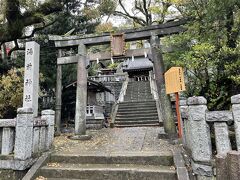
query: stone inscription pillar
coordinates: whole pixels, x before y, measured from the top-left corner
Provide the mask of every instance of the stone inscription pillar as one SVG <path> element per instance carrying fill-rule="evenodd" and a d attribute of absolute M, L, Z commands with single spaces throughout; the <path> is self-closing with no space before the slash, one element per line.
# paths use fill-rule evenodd
<path fill-rule="evenodd" d="M 26 43 L 25 58 L 25 63 L 24 82 L 24 88 L 23 103 L 23 107 L 30 108 L 32 108 L 34 117 L 37 117 L 38 113 L 38 100 L 39 80 L 39 65 L 40 49 L 40 45 L 35 42 L 28 42 Z"/>

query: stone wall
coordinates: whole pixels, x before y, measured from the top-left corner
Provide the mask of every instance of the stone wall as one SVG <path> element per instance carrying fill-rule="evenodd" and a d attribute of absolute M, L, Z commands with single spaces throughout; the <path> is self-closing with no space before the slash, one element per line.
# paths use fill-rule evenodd
<path fill-rule="evenodd" d="M 232 124 L 229 122 L 234 122 L 235 134 L 237 146 L 238 151 L 240 148 L 240 94 L 231 97 L 232 107 L 230 111 L 208 111 L 207 106 L 207 100 L 203 97 L 191 97 L 186 100 L 180 100 L 180 106 L 181 116 L 183 123 L 183 142 L 186 149 L 190 151 L 192 162 L 191 161 L 192 168 L 194 173 L 203 176 L 213 176 L 213 164 L 214 156 L 212 150 L 213 145 L 211 141 L 210 125 L 214 128 L 214 133 L 217 155 L 226 156 L 227 153 L 232 150 L 232 144 L 230 143 L 229 134 L 228 124 Z"/>

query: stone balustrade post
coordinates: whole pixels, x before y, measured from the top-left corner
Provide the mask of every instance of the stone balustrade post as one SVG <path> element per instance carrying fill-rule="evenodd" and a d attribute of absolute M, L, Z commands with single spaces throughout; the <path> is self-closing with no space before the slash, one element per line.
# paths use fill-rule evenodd
<path fill-rule="evenodd" d="M 39 151 L 42 152 L 46 150 L 46 127 L 45 126 L 41 126 L 40 128 L 39 141 Z"/>
<path fill-rule="evenodd" d="M 237 150 L 240 151 L 240 94 L 236 95 L 231 97 L 232 109 L 233 116 L 234 122 L 236 140 L 237 144 Z"/>
<path fill-rule="evenodd" d="M 232 149 L 229 137 L 229 134 L 227 122 L 231 122 L 233 120 L 233 116 L 231 111 L 211 111 L 207 113 L 207 121 L 213 123 L 214 125 L 215 139 L 217 151 L 217 153 L 222 155 L 226 155 L 228 151 L 229 151 Z"/>
<path fill-rule="evenodd" d="M 33 109 L 31 108 L 26 107 L 24 108 L 20 108 L 17 110 L 16 129 L 15 148 L 14 155 L 15 159 L 25 160 L 29 158 L 31 158 L 32 152 L 33 131 Z"/>
<path fill-rule="evenodd" d="M 192 159 L 192 164 L 193 172 L 196 174 L 203 176 L 212 176 L 212 168 L 211 163 L 212 155 L 212 151 L 209 126 L 206 121 L 207 104 L 207 100 L 203 97 L 192 97 L 188 98 L 187 103 L 189 105 L 188 110 L 189 129 L 190 133 L 191 142 L 190 147 L 191 145 Z"/>
<path fill-rule="evenodd" d="M 182 120 L 181 124 L 183 132 L 183 142 L 184 146 L 188 148 L 189 150 L 191 146 L 190 145 L 190 139 L 188 117 L 188 109 L 187 100 L 180 100 L 179 103 L 180 108 L 181 120 Z"/>
<path fill-rule="evenodd" d="M 3 127 L 2 134 L 2 141 L 1 154 L 4 155 L 10 155 L 8 154 L 12 153 L 14 145 L 14 137 L 15 139 L 14 133 L 14 129 L 9 127 L 5 127 L 4 129 Z"/>
<path fill-rule="evenodd" d="M 33 132 L 33 146 L 32 151 L 33 153 L 37 153 L 39 150 L 39 141 L 40 131 L 40 127 L 34 127 Z"/>
<path fill-rule="evenodd" d="M 42 119 L 46 119 L 47 121 L 48 127 L 47 125 L 46 138 L 46 150 L 49 150 L 50 149 L 54 139 L 54 123 L 55 115 L 55 111 L 51 110 L 46 110 L 42 111 Z"/>

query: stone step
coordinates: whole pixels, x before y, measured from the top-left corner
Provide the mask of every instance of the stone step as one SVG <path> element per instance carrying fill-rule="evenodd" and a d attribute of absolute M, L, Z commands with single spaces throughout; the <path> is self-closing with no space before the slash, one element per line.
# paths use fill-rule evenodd
<path fill-rule="evenodd" d="M 128 87 L 132 86 L 133 87 L 139 86 L 142 87 L 150 87 L 150 83 L 128 83 Z"/>
<path fill-rule="evenodd" d="M 150 103 L 145 103 L 147 104 L 141 103 L 142 104 L 136 103 L 129 104 L 131 103 L 127 104 L 119 104 L 119 108 L 125 108 L 125 107 L 129 108 L 129 107 L 133 109 L 136 107 L 156 107 L 156 104 Z"/>
<path fill-rule="evenodd" d="M 139 95 L 139 96 L 128 96 L 128 95 L 124 96 L 124 100 L 131 98 L 130 99 L 136 98 L 136 99 L 139 99 L 140 102 L 141 100 L 149 99 L 149 100 L 153 100 L 153 97 L 152 96 L 148 96 L 148 95 Z M 139 99 L 140 98 L 140 99 Z"/>
<path fill-rule="evenodd" d="M 131 86 L 131 85 L 127 87 L 127 90 L 134 90 L 138 89 L 140 90 L 147 89 L 145 90 L 150 90 L 152 89 L 148 86 L 144 85 L 138 85 L 140 86 L 135 85 Z"/>
<path fill-rule="evenodd" d="M 155 151 L 143 152 L 139 152 L 135 151 L 137 152 L 116 152 L 109 154 L 79 154 L 75 155 L 69 154 L 62 154 L 56 153 L 51 155 L 50 160 L 50 162 L 59 163 L 80 164 L 96 164 L 94 163 L 103 164 L 129 164 L 150 165 L 155 165 L 172 166 L 173 164 L 173 157 L 172 152 L 168 151 L 161 152 Z"/>
<path fill-rule="evenodd" d="M 92 120 L 88 119 L 86 120 L 86 124 L 102 124 L 104 120 L 94 120 L 90 119 Z"/>
<path fill-rule="evenodd" d="M 156 115 L 154 116 L 145 116 L 135 117 L 137 116 L 133 117 L 116 117 L 115 121 L 143 121 L 154 120 L 158 120 L 158 116 Z"/>
<path fill-rule="evenodd" d="M 126 97 L 141 97 L 139 96 L 144 97 L 148 98 L 148 97 L 152 98 L 152 94 L 148 94 L 145 93 L 141 94 L 127 94 L 123 97 L 125 98 Z"/>
<path fill-rule="evenodd" d="M 151 106 L 150 107 L 146 106 L 147 107 L 133 107 L 135 108 L 131 107 L 120 107 L 118 108 L 118 112 L 130 112 L 139 111 L 143 111 L 148 112 L 150 110 L 156 110 L 157 111 L 156 105 L 155 107 Z"/>
<path fill-rule="evenodd" d="M 114 124 L 121 125 L 132 125 L 132 124 L 136 125 L 141 124 L 141 125 L 148 124 L 158 124 L 159 125 L 158 121 L 159 123 L 159 121 L 155 119 L 156 120 L 146 120 L 142 121 L 136 120 L 129 121 L 125 120 L 115 120 Z"/>
<path fill-rule="evenodd" d="M 60 178 L 77 179 L 100 180 L 106 179 L 111 180 L 122 180 L 126 179 L 131 180 L 141 179 L 162 180 L 172 180 L 177 179 L 176 171 L 169 166 L 146 166 L 142 165 L 124 164 L 71 164 L 59 164 L 59 167 L 49 167 L 45 166 L 40 169 L 40 174 L 43 174 L 47 178 Z"/>
<path fill-rule="evenodd" d="M 162 123 L 158 124 L 160 123 L 156 123 L 152 124 L 123 124 L 125 125 L 114 124 L 114 127 L 118 128 L 122 128 L 135 127 L 149 127 L 160 126 L 164 125 Z"/>
<path fill-rule="evenodd" d="M 141 96 L 152 97 L 152 94 L 147 92 L 142 92 L 144 93 L 126 93 L 125 97 L 127 96 L 131 97 L 130 96 L 136 97 Z"/>
<path fill-rule="evenodd" d="M 151 90 L 149 89 L 128 89 L 127 88 L 126 93 L 133 93 L 131 94 L 138 93 L 151 93 Z"/>
<path fill-rule="evenodd" d="M 156 113 L 157 115 L 157 110 L 156 110 L 152 109 L 154 110 L 142 111 L 137 111 L 139 110 L 131 111 L 123 112 L 119 112 L 116 114 L 120 116 L 123 115 L 127 115 L 125 116 L 130 115 L 131 116 L 132 115 L 136 115 L 134 114 L 140 115 L 144 114 L 144 115 L 149 113 L 150 114 L 154 113 L 155 114 Z"/>
<path fill-rule="evenodd" d="M 154 117 L 152 116 L 157 117 L 158 117 L 158 115 L 157 111 L 152 112 L 154 113 L 149 113 L 149 112 L 144 114 L 142 113 L 136 114 L 138 113 L 134 113 L 128 114 L 130 113 L 126 114 L 118 113 L 116 117 L 122 118 L 129 117 Z"/>
<path fill-rule="evenodd" d="M 149 89 L 127 89 L 126 92 L 126 94 L 132 93 L 133 94 L 148 93 L 152 94 L 151 93 L 151 90 Z"/>
<path fill-rule="evenodd" d="M 47 178 L 47 180 L 87 180 L 85 179 L 76 179 L 62 178 Z"/>
<path fill-rule="evenodd" d="M 146 106 L 149 105 L 156 105 L 156 102 L 151 99 L 147 101 L 141 101 L 143 100 L 139 101 L 125 101 L 120 103 L 119 105 L 129 105 L 134 106 L 135 105 L 136 106 L 143 105 L 141 106 L 146 105 Z"/>
<path fill-rule="evenodd" d="M 154 100 L 150 100 L 148 101 L 140 101 L 130 102 L 126 101 L 119 103 L 122 104 L 129 104 L 127 103 L 134 104 L 134 103 L 138 104 L 145 103 L 143 104 L 148 103 L 156 104 L 156 101 Z"/>
<path fill-rule="evenodd" d="M 124 98 L 124 100 L 129 101 L 144 101 L 153 100 L 153 98 L 151 97 L 147 97 L 149 98 L 138 96 L 140 97 L 130 97 Z"/>

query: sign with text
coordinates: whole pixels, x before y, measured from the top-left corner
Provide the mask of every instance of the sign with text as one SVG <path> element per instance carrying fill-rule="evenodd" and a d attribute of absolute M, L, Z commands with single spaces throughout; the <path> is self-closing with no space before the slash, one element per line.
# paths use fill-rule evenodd
<path fill-rule="evenodd" d="M 125 45 L 124 34 L 115 34 L 111 36 L 111 52 L 113 57 L 116 56 L 121 56 L 125 55 Z"/>
<path fill-rule="evenodd" d="M 168 94 L 174 93 L 187 90 L 186 89 L 185 87 L 184 76 L 184 75 L 182 67 L 172 67 L 166 72 L 164 76 L 165 76 L 166 92 Z"/>
<path fill-rule="evenodd" d="M 24 82 L 24 88 L 23 103 L 23 107 L 29 107 L 33 109 L 33 113 L 35 117 L 38 115 L 38 100 L 39 80 L 39 64 L 40 48 L 39 44 L 38 44 L 35 42 L 28 42 L 26 43 L 25 56 L 25 63 Z"/>

